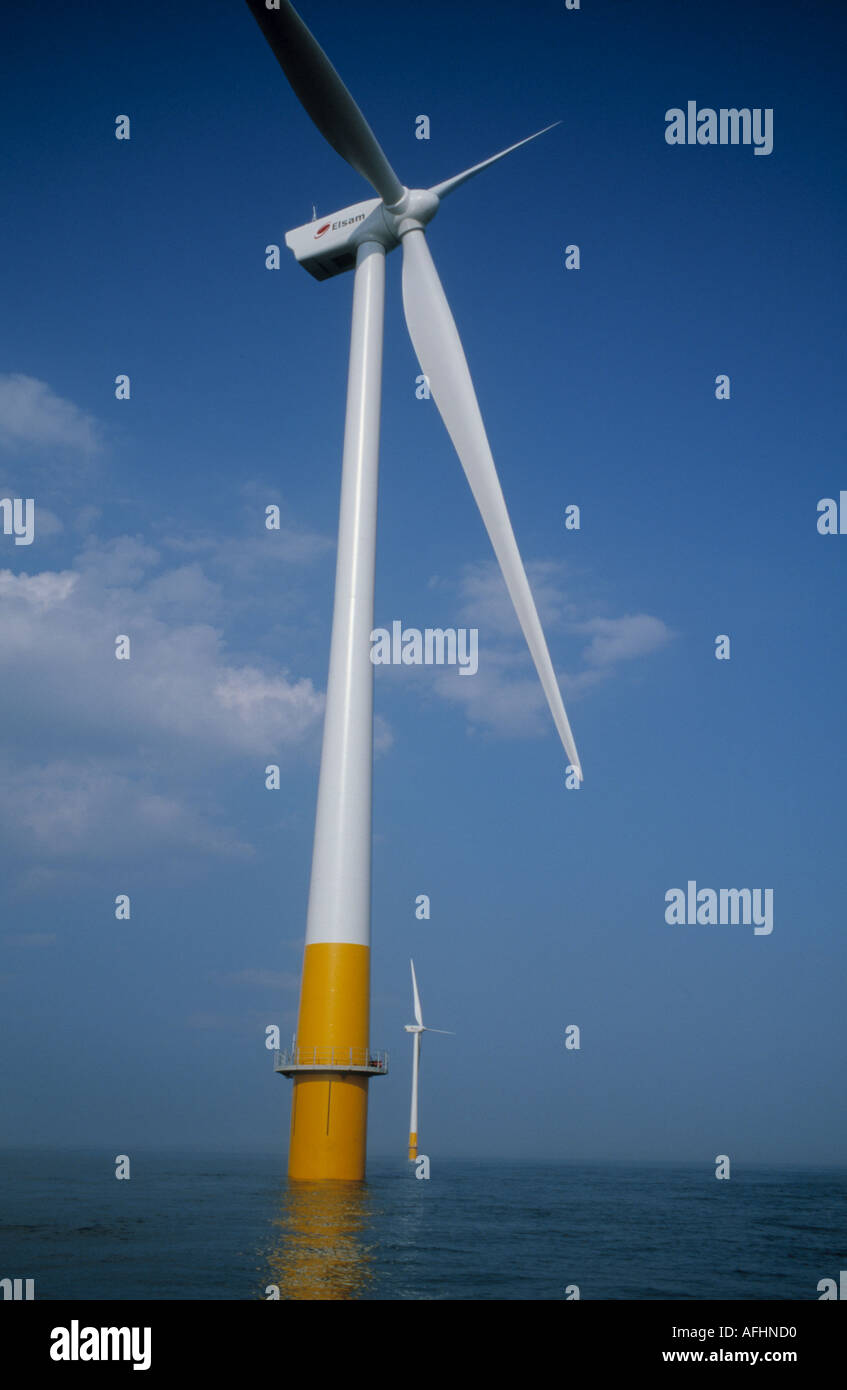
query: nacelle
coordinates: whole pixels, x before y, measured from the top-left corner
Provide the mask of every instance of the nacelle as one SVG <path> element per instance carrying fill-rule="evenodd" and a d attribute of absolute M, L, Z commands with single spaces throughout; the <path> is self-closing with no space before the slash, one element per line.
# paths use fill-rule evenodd
<path fill-rule="evenodd" d="M 343 273 L 355 267 L 357 247 L 363 239 L 376 240 L 389 247 L 397 244 L 397 240 L 389 230 L 382 214 L 382 200 L 375 198 L 346 208 L 288 232 L 285 237 L 285 242 L 300 264 L 318 281 Z"/>
<path fill-rule="evenodd" d="M 404 190 L 403 198 L 390 209 L 378 198 L 356 204 L 288 232 L 285 237 L 286 244 L 299 262 L 316 279 L 323 280 L 355 268 L 357 247 L 365 241 L 377 241 L 389 251 L 398 245 L 403 234 L 410 229 L 422 227 L 431 220 L 439 206 L 439 196 L 432 190 Z"/>

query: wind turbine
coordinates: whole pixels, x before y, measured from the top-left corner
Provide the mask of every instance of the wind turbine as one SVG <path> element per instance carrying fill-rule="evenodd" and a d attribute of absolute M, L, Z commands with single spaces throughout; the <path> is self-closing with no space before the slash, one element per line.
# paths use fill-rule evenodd
<path fill-rule="evenodd" d="M 386 1070 L 385 1058 L 371 1056 L 369 1045 L 369 984 L 373 675 L 370 653 L 373 607 L 379 427 L 386 253 L 403 244 L 403 307 L 414 350 L 480 510 L 571 767 L 581 779 L 580 763 L 542 629 L 509 519 L 459 335 L 423 232 L 447 195 L 535 135 L 426 190 L 406 188 L 396 176 L 366 120 L 331 63 L 288 0 L 246 0 L 305 111 L 335 150 L 369 182 L 378 195 L 286 233 L 285 241 L 300 264 L 319 281 L 355 269 L 333 623 L 296 1049 L 278 1056 L 275 1069 L 294 1078 L 289 1169 L 290 1179 L 362 1179 L 365 1171 L 368 1080 Z"/>
<path fill-rule="evenodd" d="M 405 1024 L 405 1030 L 413 1035 L 413 1056 L 410 1125 L 408 1157 L 413 1162 L 417 1157 L 418 1121 L 418 1097 L 421 1035 L 425 1030 L 450 1035 L 452 1030 L 433 1029 L 423 1024 L 421 1004 L 413 961 L 410 960 L 413 991 L 413 1000 L 415 1024 Z"/>

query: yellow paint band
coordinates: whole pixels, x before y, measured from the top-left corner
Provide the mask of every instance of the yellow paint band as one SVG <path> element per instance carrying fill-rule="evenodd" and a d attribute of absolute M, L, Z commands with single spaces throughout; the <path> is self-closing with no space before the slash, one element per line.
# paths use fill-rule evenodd
<path fill-rule="evenodd" d="M 291 1181 L 339 1180 L 360 1182 L 365 1176 L 368 1088 L 368 1076 L 336 1071 L 295 1073 L 288 1172 Z M 369 947 L 350 943 L 313 943 L 305 948 L 297 1038 L 298 1055 L 302 1059 L 312 1055 L 343 1057 L 352 1049 L 354 1057 L 367 1053 L 369 1042 Z"/>
<path fill-rule="evenodd" d="M 315 1048 L 340 1047 L 367 1048 L 369 1036 L 370 950 L 368 946 L 346 943 L 316 943 L 305 946 L 296 1044 L 301 1054 Z"/>

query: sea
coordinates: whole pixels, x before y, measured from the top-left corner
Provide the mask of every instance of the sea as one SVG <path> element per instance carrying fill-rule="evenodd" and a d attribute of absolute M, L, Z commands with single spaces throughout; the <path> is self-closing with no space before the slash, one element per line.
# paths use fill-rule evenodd
<path fill-rule="evenodd" d="M 0 1151 L 0 1278 L 32 1279 L 37 1300 L 567 1300 L 819 1300 L 818 1282 L 847 1270 L 847 1170 L 733 1166 L 728 1181 L 702 1165 L 517 1162 L 437 1159 L 424 1179 L 415 1164 L 372 1158 L 364 1185 L 287 1186 L 281 1154 L 133 1153 L 129 1179 L 116 1180 L 114 1156 L 98 1151 Z"/>

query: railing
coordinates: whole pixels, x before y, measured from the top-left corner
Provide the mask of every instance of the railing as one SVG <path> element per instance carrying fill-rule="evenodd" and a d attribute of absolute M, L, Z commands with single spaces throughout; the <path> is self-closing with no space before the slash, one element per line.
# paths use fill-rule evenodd
<path fill-rule="evenodd" d="M 378 1074 L 388 1071 L 389 1055 L 387 1051 L 374 1051 L 364 1048 L 326 1047 L 298 1048 L 275 1052 L 274 1067 L 276 1071 L 317 1068 L 366 1071 Z"/>

